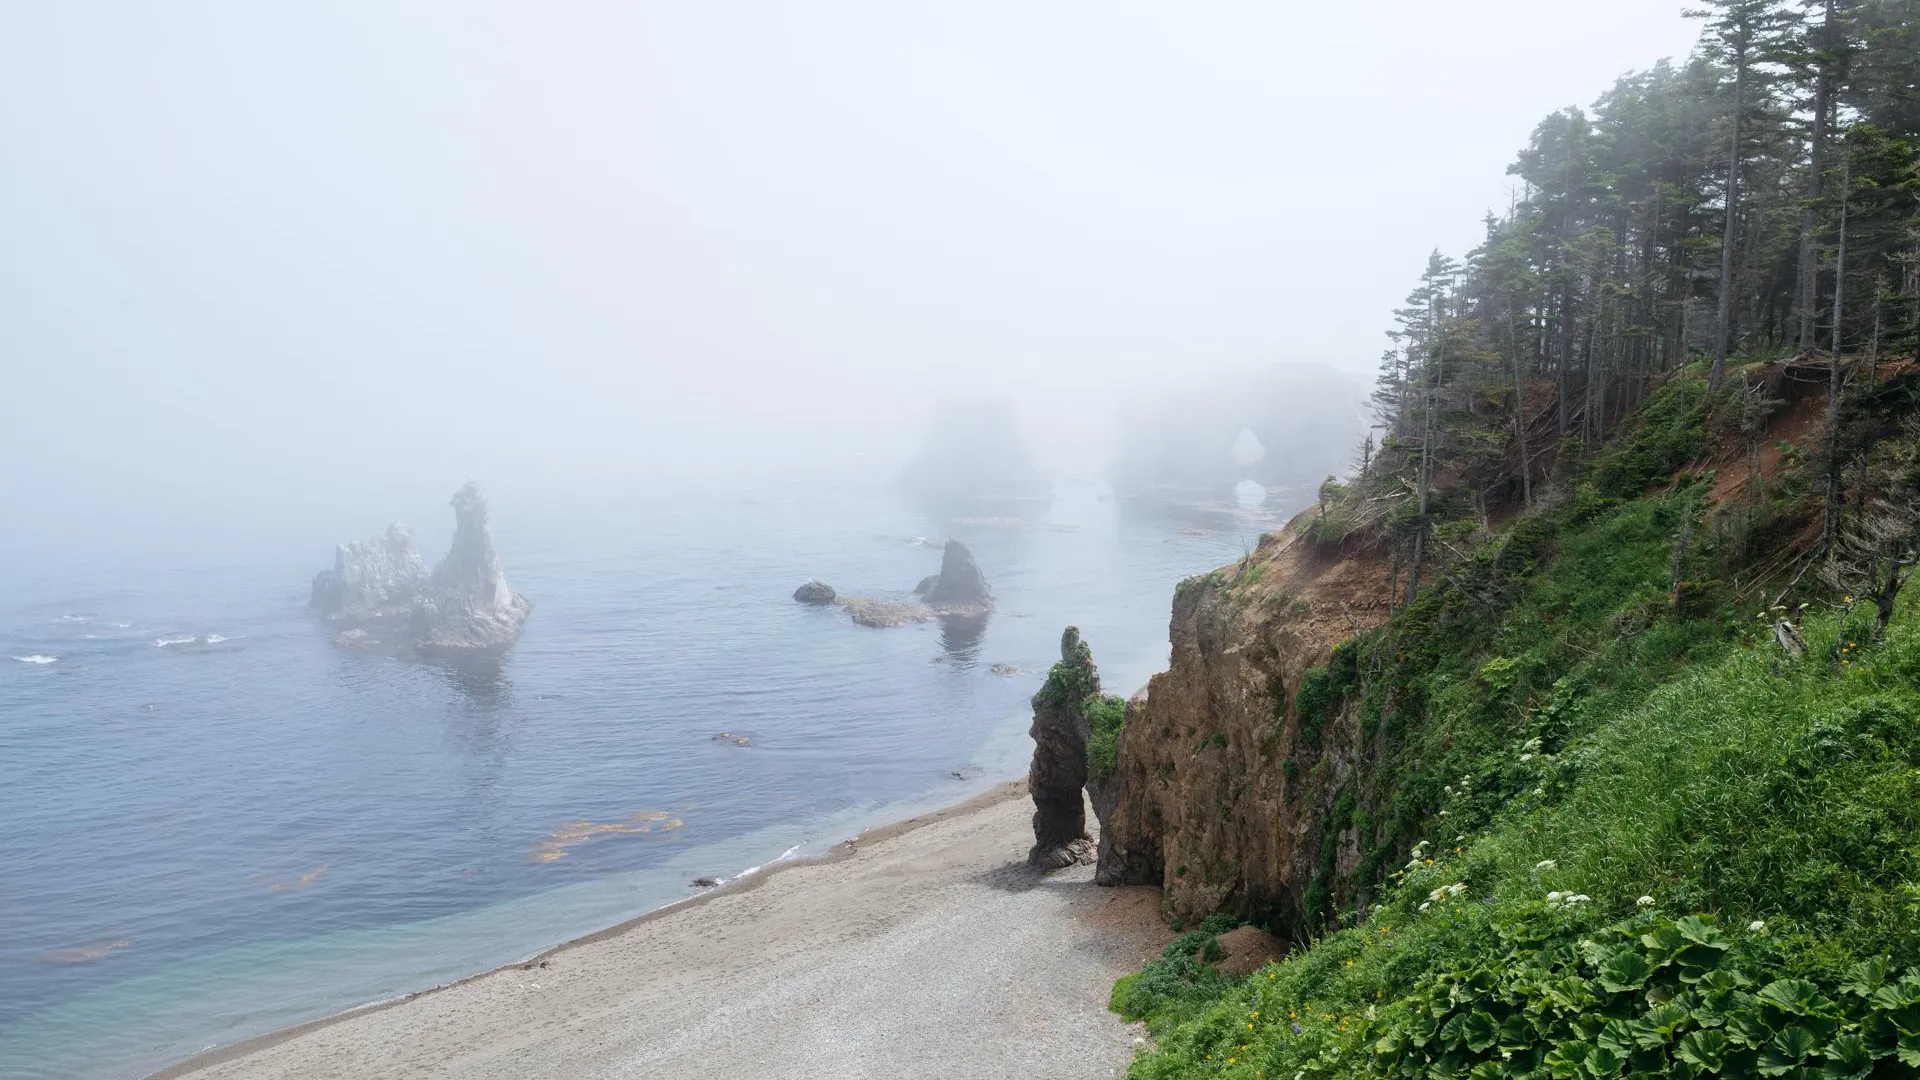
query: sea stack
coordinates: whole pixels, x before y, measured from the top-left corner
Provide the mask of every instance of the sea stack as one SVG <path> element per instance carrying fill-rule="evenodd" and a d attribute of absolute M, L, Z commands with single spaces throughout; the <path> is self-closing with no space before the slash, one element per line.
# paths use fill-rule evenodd
<path fill-rule="evenodd" d="M 531 610 L 531 603 L 508 587 L 491 534 L 487 504 L 475 484 L 468 482 L 450 500 L 456 516 L 456 531 L 450 548 L 414 600 L 409 634 L 420 648 L 432 650 L 481 650 L 505 647 L 516 641 Z"/>
<path fill-rule="evenodd" d="M 368 618 L 406 608 L 429 575 L 414 545 L 411 532 L 404 525 L 393 524 L 383 533 L 363 542 L 342 543 L 336 549 L 333 569 L 321 571 L 313 578 L 310 605 L 315 610 L 336 618 Z"/>
<path fill-rule="evenodd" d="M 937 578 L 924 594 L 924 602 L 937 611 L 950 614 L 980 613 L 992 609 L 994 599 L 986 580 L 966 545 L 958 540 L 949 540 L 944 547 L 941 570 Z"/>
<path fill-rule="evenodd" d="M 1029 864 L 1046 871 L 1092 860 L 1095 851 L 1086 831 L 1084 792 L 1088 777 L 1087 745 L 1092 729 L 1086 713 L 1086 701 L 1100 693 L 1099 677 L 1089 649 L 1076 627 L 1068 626 L 1062 636 L 1061 659 L 1051 670 L 1046 682 L 1033 698 L 1034 719 L 1030 732 L 1035 744 L 1027 785 L 1036 808 L 1032 821 L 1036 841 L 1028 856 Z"/>

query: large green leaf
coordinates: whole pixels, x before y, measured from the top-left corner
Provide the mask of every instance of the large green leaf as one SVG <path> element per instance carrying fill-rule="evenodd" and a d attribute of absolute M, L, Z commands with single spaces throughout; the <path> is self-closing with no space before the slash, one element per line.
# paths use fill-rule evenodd
<path fill-rule="evenodd" d="M 1651 1031 L 1639 1022 L 1629 1019 L 1616 1019 L 1609 1022 L 1596 1038 L 1597 1045 L 1624 1055 L 1629 1054 L 1640 1047 L 1638 1036 L 1642 1030 Z"/>
<path fill-rule="evenodd" d="M 1691 1015 L 1686 1008 L 1673 1004 L 1659 1006 L 1649 1011 L 1643 1019 L 1644 1024 L 1656 1034 L 1661 1042 L 1669 1041 L 1691 1021 Z"/>
<path fill-rule="evenodd" d="M 1886 960 L 1882 957 L 1876 957 L 1853 965 L 1848 971 L 1845 979 L 1840 986 L 1840 991 L 1859 997 L 1869 997 L 1884 984 L 1886 977 Z"/>
<path fill-rule="evenodd" d="M 1774 1030 L 1755 1012 L 1747 1012 L 1730 1016 L 1726 1023 L 1726 1030 L 1730 1038 L 1735 1044 L 1750 1047 L 1761 1047 L 1773 1038 Z"/>
<path fill-rule="evenodd" d="M 1676 1056 L 1682 1061 L 1699 1067 L 1710 1073 L 1718 1073 L 1724 1064 L 1728 1045 L 1727 1035 L 1717 1030 L 1702 1030 L 1688 1033 L 1680 1041 L 1676 1049 Z"/>
<path fill-rule="evenodd" d="M 1608 958 L 1599 968 L 1597 982 L 1609 992 L 1617 993 L 1642 988 L 1653 971 L 1652 967 L 1637 951 L 1623 950 Z"/>
<path fill-rule="evenodd" d="M 1824 1015 L 1831 1011 L 1833 1003 L 1820 994 L 1818 987 L 1813 983 L 1804 979 L 1784 978 L 1770 983 L 1756 995 L 1760 1001 L 1792 1016 L 1805 1016 Z"/>
<path fill-rule="evenodd" d="M 1695 944 L 1708 946 L 1725 950 L 1727 946 L 1725 936 L 1702 915 L 1688 915 L 1675 921 L 1673 927 L 1684 939 Z"/>
<path fill-rule="evenodd" d="M 1864 1038 L 1856 1033 L 1836 1037 L 1824 1050 L 1825 1062 L 1823 1073 L 1830 1080 L 1849 1080 L 1863 1075 L 1873 1067 L 1874 1058 Z"/>
<path fill-rule="evenodd" d="M 1626 1064 L 1624 1055 L 1602 1046 L 1596 1046 L 1587 1056 L 1583 1064 L 1583 1072 L 1596 1080 L 1607 1080 L 1618 1075 Z"/>
<path fill-rule="evenodd" d="M 1795 1025 L 1782 1029 L 1762 1051 L 1758 1070 L 1764 1075 L 1779 1076 L 1798 1066 L 1817 1051 L 1819 1045 L 1814 1035 L 1806 1028 Z"/>
<path fill-rule="evenodd" d="M 1525 1014 L 1515 1012 L 1502 1021 L 1499 1027 L 1499 1047 L 1510 1050 L 1530 1045 L 1538 1038 L 1538 1031 Z"/>
<path fill-rule="evenodd" d="M 1483 1010 L 1476 1010 L 1466 1017 L 1463 1027 L 1465 1046 L 1474 1053 L 1482 1053 L 1492 1048 L 1498 1040 L 1500 1029 L 1489 1013 Z"/>

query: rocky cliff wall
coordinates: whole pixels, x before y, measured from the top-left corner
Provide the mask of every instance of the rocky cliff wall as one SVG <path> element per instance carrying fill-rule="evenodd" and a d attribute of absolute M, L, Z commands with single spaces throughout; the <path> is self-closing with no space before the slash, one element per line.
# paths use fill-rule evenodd
<path fill-rule="evenodd" d="M 1310 893 L 1317 888 L 1339 892 L 1360 861 L 1360 844 L 1336 806 L 1355 769 L 1363 769 L 1357 718 L 1344 714 L 1302 725 L 1294 700 L 1304 672 L 1326 661 L 1334 644 L 1386 620 L 1387 567 L 1377 554 L 1343 552 L 1309 539 L 1306 514 L 1278 534 L 1270 534 L 1247 560 L 1179 584 L 1172 607 L 1170 667 L 1129 703 L 1114 774 L 1091 791 L 1101 825 L 1098 879 L 1103 883 L 1160 885 L 1170 913 L 1187 921 L 1222 910 L 1268 919 L 1276 929 L 1304 937 Z"/>

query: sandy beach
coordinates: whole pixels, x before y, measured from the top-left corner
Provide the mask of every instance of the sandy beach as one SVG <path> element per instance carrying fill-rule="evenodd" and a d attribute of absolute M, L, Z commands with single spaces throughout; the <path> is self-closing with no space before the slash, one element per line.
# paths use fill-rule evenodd
<path fill-rule="evenodd" d="M 205 1054 L 158 1074 L 154 1080 L 425 1076 L 475 1078 L 699 1077 L 822 1078 L 1110 1078 L 1125 1072 L 1138 1031 L 1104 1009 L 1113 979 L 1136 968 L 1166 940 L 1155 889 L 1097 889 L 1086 866 L 1040 877 L 1024 867 L 1032 805 L 1019 781 L 951 809 L 873 831 L 826 857 L 745 879 L 699 899 L 560 947 L 531 962 Z"/>

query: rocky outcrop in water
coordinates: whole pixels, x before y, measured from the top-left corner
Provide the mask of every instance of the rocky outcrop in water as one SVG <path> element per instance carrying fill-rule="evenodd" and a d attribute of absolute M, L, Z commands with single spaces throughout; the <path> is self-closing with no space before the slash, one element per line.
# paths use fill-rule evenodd
<path fill-rule="evenodd" d="M 1090 650 L 1075 627 L 1069 626 L 1062 636 L 1060 661 L 1054 665 L 1045 684 L 1032 699 L 1034 718 L 1030 733 L 1035 745 L 1027 783 L 1036 808 L 1032 821 L 1036 840 L 1028 856 L 1029 864 L 1044 869 L 1057 869 L 1090 859 L 1095 852 L 1086 830 L 1084 792 L 1088 778 L 1087 745 L 1092 730 L 1085 709 L 1089 698 L 1100 693 L 1099 677 Z"/>
<path fill-rule="evenodd" d="M 924 595 L 925 604 L 939 611 L 949 613 L 983 612 L 992 609 L 994 599 L 986 580 L 966 545 L 958 540 L 949 540 L 944 548 L 941 571 Z"/>
<path fill-rule="evenodd" d="M 411 532 L 403 525 L 393 524 L 382 534 L 363 542 L 347 542 L 336 547 L 334 568 L 317 573 L 312 583 L 310 607 L 332 617 L 363 618 L 407 607 L 429 575 L 414 545 Z"/>
<path fill-rule="evenodd" d="M 350 624 L 333 639 L 338 647 L 359 651 L 396 653 L 416 650 L 461 653 L 500 649 L 516 641 L 532 605 L 508 586 L 491 535 L 487 504 L 475 485 L 468 483 L 452 497 L 457 529 L 448 553 L 429 575 L 414 548 L 409 530 L 398 524 L 366 543 L 345 543 L 336 550 L 335 567 L 314 578 L 311 606 L 336 621 Z"/>
<path fill-rule="evenodd" d="M 857 625 L 875 628 L 887 628 L 931 621 L 935 616 L 933 610 L 922 604 L 843 595 L 835 601 Z"/>
<path fill-rule="evenodd" d="M 414 601 L 409 633 L 419 647 L 431 649 L 489 649 L 507 646 L 516 641 L 531 610 L 531 603 L 508 587 L 492 537 L 487 503 L 475 485 L 468 482 L 450 500 L 456 516 L 456 531 L 450 548 Z"/>
<path fill-rule="evenodd" d="M 833 604 L 837 595 L 832 586 L 817 580 L 808 580 L 793 593 L 793 599 L 799 603 L 815 606 L 823 606 Z"/>

